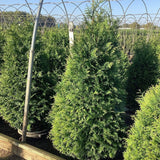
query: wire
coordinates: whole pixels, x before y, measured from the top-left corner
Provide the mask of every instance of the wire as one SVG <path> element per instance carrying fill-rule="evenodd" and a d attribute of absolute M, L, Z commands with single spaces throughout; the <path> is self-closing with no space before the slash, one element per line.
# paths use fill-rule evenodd
<path fill-rule="evenodd" d="M 64 7 L 66 13 L 67 23 L 69 27 L 69 19 L 68 14 L 64 1 L 62 0 L 62 3 Z"/>
<path fill-rule="evenodd" d="M 33 18 L 33 22 L 34 20 L 34 16 L 31 8 L 27 0 L 25 0 L 26 3 L 30 11 Z"/>

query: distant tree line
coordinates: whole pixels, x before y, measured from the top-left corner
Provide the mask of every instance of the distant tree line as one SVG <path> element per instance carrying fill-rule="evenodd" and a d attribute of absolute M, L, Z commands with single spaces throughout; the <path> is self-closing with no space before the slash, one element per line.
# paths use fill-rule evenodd
<path fill-rule="evenodd" d="M 138 24 L 140 23 L 134 22 L 130 24 L 126 23 L 125 23 L 119 27 L 124 28 L 138 29 L 142 28 L 147 29 L 156 29 L 159 27 L 150 22 L 142 25 Z"/>
<path fill-rule="evenodd" d="M 30 14 L 26 12 L 21 11 L 17 11 L 13 12 L 14 11 L 9 11 L 7 12 L 0 12 L 0 21 L 1 25 L 6 24 L 8 25 L 14 23 L 21 24 L 26 21 L 30 21 L 32 24 L 35 18 L 35 16 Z M 46 26 L 47 27 L 51 27 L 55 26 L 56 21 L 54 17 L 50 16 L 47 16 L 41 15 L 39 23 L 40 26 L 42 27 Z"/>

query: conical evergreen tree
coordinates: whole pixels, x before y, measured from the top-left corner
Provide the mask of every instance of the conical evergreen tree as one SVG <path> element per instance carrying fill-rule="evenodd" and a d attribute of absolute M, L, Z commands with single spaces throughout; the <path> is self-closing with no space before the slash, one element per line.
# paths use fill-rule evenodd
<path fill-rule="evenodd" d="M 160 156 L 160 106 L 159 108 L 160 100 L 160 84 L 156 85 L 158 86 L 152 87 L 143 95 L 141 99 L 138 100 L 138 101 L 140 105 L 140 110 L 136 111 L 135 122 L 129 133 L 128 139 L 126 141 L 126 150 L 124 153 L 124 159 L 127 160 L 159 160 Z"/>
<path fill-rule="evenodd" d="M 139 105 L 136 100 L 140 95 L 148 89 L 151 85 L 155 85 L 156 84 L 159 77 L 159 61 L 157 51 L 158 44 L 156 44 L 152 42 L 145 42 L 145 40 L 141 39 L 143 40 L 138 40 L 136 44 L 135 42 L 134 50 L 135 54 L 133 58 L 132 63 L 129 67 L 128 72 L 127 90 L 128 94 L 127 101 L 127 105 L 129 109 L 130 112 L 135 113 L 136 110 L 139 109 Z"/>
<path fill-rule="evenodd" d="M 55 93 L 54 87 L 60 79 L 65 67 L 66 59 L 68 55 L 68 39 L 67 30 L 48 29 L 42 36 L 38 31 L 36 42 L 35 54 L 34 61 L 32 78 L 31 95 L 29 111 L 28 118 L 28 130 L 34 130 L 45 129 L 42 127 L 48 127 L 48 123 L 46 122 L 46 118 L 53 102 L 53 96 Z M 3 58 L 4 62 L 2 66 L 2 69 L 0 77 L 0 114 L 12 127 L 20 129 L 22 128 L 23 120 L 23 115 L 25 96 L 27 73 L 28 63 L 28 59 L 30 47 L 32 36 L 33 26 L 27 23 L 19 26 L 15 25 L 11 26 L 11 28 L 7 30 L 5 37 L 6 37 L 6 44 L 4 47 L 4 54 Z"/>
<path fill-rule="evenodd" d="M 102 17 L 96 12 L 97 15 L 89 21 L 87 21 L 81 37 L 75 44 L 71 52 L 72 53 L 67 62 L 66 70 L 60 83 L 57 88 L 57 93 L 55 97 L 55 102 L 52 108 L 50 115 L 52 122 L 52 128 L 50 132 L 50 136 L 53 142 L 53 144 L 58 150 L 67 155 L 81 159 L 98 159 L 110 157 L 113 158 L 122 146 L 122 141 L 124 130 L 124 122 L 121 115 L 124 110 L 126 94 L 125 90 L 126 76 L 126 71 L 128 62 L 125 55 L 120 50 L 118 46 L 117 35 L 117 25 L 113 22 L 111 23 L 110 19 L 106 17 Z"/>

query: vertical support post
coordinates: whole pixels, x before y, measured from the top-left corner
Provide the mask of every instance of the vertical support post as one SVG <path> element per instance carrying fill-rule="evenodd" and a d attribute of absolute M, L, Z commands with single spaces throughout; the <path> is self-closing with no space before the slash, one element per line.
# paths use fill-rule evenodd
<path fill-rule="evenodd" d="M 112 20 L 112 9 L 110 0 L 108 0 L 109 4 L 110 14 L 111 17 L 110 17 Z"/>
<path fill-rule="evenodd" d="M 73 22 L 69 22 L 69 38 L 70 48 L 73 46 L 74 42 L 74 26 Z"/>
<path fill-rule="evenodd" d="M 69 25 L 69 19 L 67 9 L 63 0 L 62 1 L 62 3 L 64 7 L 66 14 L 67 21 L 67 25 Z"/>
<path fill-rule="evenodd" d="M 94 11 L 95 12 L 94 8 L 95 10 L 95 0 L 92 0 L 92 22 L 94 22 L 94 13 L 95 15 Z"/>
<path fill-rule="evenodd" d="M 25 142 L 26 140 L 26 135 L 28 120 L 28 118 L 29 105 L 30 97 L 31 86 L 32 74 L 33 63 L 34 55 L 34 50 L 35 46 L 36 36 L 38 25 L 40 15 L 42 6 L 43 4 L 43 0 L 40 0 L 39 6 L 37 14 L 35 21 L 35 23 L 32 37 L 32 41 L 31 46 L 29 59 L 28 70 L 27 80 L 26 89 L 25 103 L 24 112 L 23 124 L 22 137 L 22 142 Z"/>

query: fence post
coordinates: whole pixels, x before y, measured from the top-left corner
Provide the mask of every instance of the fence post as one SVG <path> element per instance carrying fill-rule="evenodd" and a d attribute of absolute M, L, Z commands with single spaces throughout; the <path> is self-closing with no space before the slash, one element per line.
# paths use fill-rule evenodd
<path fill-rule="evenodd" d="M 69 22 L 69 40 L 70 48 L 73 46 L 74 42 L 74 26 L 73 22 Z"/>
<path fill-rule="evenodd" d="M 23 124 L 22 137 L 22 142 L 25 142 L 26 140 L 26 134 L 27 130 L 28 118 L 29 105 L 30 97 L 31 84 L 32 76 L 33 60 L 34 58 L 34 50 L 35 46 L 36 36 L 38 25 L 40 15 L 42 6 L 43 4 L 43 0 L 40 0 L 39 6 L 37 14 L 35 21 L 35 23 L 32 37 L 32 41 L 31 46 L 29 59 L 28 70 L 27 80 L 26 89 L 25 103 L 24 112 Z"/>

